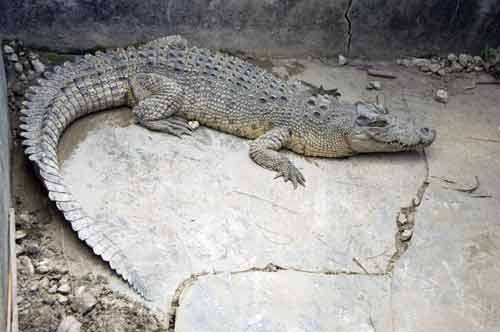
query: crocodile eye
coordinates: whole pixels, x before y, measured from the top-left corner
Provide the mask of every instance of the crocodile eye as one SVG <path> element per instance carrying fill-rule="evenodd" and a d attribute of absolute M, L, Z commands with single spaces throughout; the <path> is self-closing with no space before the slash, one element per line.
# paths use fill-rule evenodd
<path fill-rule="evenodd" d="M 383 127 L 387 126 L 388 123 L 387 120 L 383 119 L 376 119 L 376 120 L 371 122 L 370 125 L 372 127 Z"/>
<path fill-rule="evenodd" d="M 357 119 L 356 118 L 356 123 L 361 126 L 370 127 L 384 127 L 388 125 L 388 121 L 380 117 L 371 117 L 371 118 L 365 115 L 359 115 Z"/>
<path fill-rule="evenodd" d="M 369 125 L 372 120 L 368 117 L 365 115 L 359 115 L 356 120 L 356 123 L 361 126 L 369 126 Z"/>
<path fill-rule="evenodd" d="M 328 107 L 325 105 L 321 105 L 319 108 L 322 110 L 327 110 Z"/>
<path fill-rule="evenodd" d="M 308 105 L 315 106 L 316 105 L 315 100 L 311 98 L 311 100 L 310 98 L 307 102 Z"/>

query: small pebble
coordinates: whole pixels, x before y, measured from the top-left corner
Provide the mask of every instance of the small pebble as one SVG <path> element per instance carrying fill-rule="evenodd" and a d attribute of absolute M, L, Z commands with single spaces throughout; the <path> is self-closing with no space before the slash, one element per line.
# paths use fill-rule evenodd
<path fill-rule="evenodd" d="M 13 53 L 11 54 L 6 58 L 10 61 L 13 62 L 17 62 L 19 59 L 17 55 L 18 54 Z"/>
<path fill-rule="evenodd" d="M 343 66 L 347 64 L 348 62 L 347 58 L 345 56 L 341 55 L 339 55 L 338 58 L 338 64 L 341 66 Z"/>
<path fill-rule="evenodd" d="M 16 71 L 16 72 L 21 73 L 23 72 L 23 68 L 24 69 L 22 64 L 18 62 L 16 62 L 14 66 L 14 67 Z"/>
<path fill-rule="evenodd" d="M 71 288 L 68 283 L 67 285 L 66 283 L 61 285 L 57 288 L 57 292 L 63 294 L 69 294 L 71 290 Z"/>
<path fill-rule="evenodd" d="M 51 286 L 48 290 L 48 293 L 53 294 L 55 294 L 57 291 L 57 285 L 55 285 Z"/>
<path fill-rule="evenodd" d="M 62 319 L 56 331 L 57 332 L 80 332 L 80 331 L 82 324 L 73 316 L 67 316 Z"/>
<path fill-rule="evenodd" d="M 435 100 L 441 103 L 445 103 L 446 104 L 448 102 L 449 96 L 447 91 L 443 89 L 438 89 L 436 93 Z"/>
<path fill-rule="evenodd" d="M 411 229 L 407 229 L 405 230 L 404 230 L 400 233 L 402 242 L 403 241 L 407 241 L 410 240 L 413 234 L 413 231 Z"/>
<path fill-rule="evenodd" d="M 36 73 L 43 73 L 45 70 L 45 66 L 39 59 L 35 59 L 31 61 L 31 63 Z"/>
<path fill-rule="evenodd" d="M 24 239 L 27 235 L 25 231 L 21 230 L 17 230 L 15 233 L 15 238 L 16 240 L 20 240 Z"/>
<path fill-rule="evenodd" d="M 51 268 L 50 263 L 48 260 L 44 259 L 39 262 L 36 267 L 36 272 L 43 274 L 44 274 L 52 270 L 52 266 Z"/>
<path fill-rule="evenodd" d="M 366 88 L 369 90 L 381 90 L 382 88 L 382 84 L 378 81 L 369 81 Z"/>
<path fill-rule="evenodd" d="M 57 298 L 57 302 L 61 304 L 66 304 L 68 301 L 69 300 L 68 297 L 60 294 L 58 294 Z"/>
<path fill-rule="evenodd" d="M 81 313 L 84 314 L 88 312 L 93 309 L 93 308 L 97 303 L 97 299 L 89 292 L 88 292 L 84 286 L 80 286 L 82 287 L 77 288 L 75 292 L 75 296 L 73 300 L 73 304 L 74 304 L 76 310 Z"/>
<path fill-rule="evenodd" d="M 398 217 L 398 223 L 402 225 L 406 224 L 408 221 L 407 215 L 403 213 L 400 213 Z"/>
<path fill-rule="evenodd" d="M 450 62 L 454 62 L 458 60 L 458 58 L 455 54 L 451 53 L 450 53 L 447 58 Z"/>
<path fill-rule="evenodd" d="M 8 54 L 13 54 L 15 52 L 14 48 L 8 45 L 4 45 L 3 50 L 5 54 L 10 55 Z"/>

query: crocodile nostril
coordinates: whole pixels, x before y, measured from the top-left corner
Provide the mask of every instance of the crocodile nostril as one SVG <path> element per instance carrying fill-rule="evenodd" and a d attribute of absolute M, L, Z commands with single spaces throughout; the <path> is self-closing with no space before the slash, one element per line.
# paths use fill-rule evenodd
<path fill-rule="evenodd" d="M 424 135 L 426 136 L 429 135 L 430 131 L 430 129 L 426 127 L 422 127 L 424 128 L 420 128 L 420 132 Z"/>

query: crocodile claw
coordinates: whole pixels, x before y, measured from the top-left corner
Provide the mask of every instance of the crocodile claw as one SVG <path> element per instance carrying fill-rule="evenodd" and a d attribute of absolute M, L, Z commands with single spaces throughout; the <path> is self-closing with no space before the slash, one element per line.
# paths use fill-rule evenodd
<path fill-rule="evenodd" d="M 276 179 L 282 177 L 283 177 L 285 183 L 286 182 L 291 181 L 294 188 L 295 189 L 297 189 L 298 185 L 305 187 L 305 182 L 306 182 L 305 178 L 302 173 L 298 170 L 294 164 L 288 160 L 287 160 L 280 169 L 277 173 L 277 175 L 273 178 Z"/>
<path fill-rule="evenodd" d="M 157 120 L 149 121 L 143 121 L 139 120 L 139 124 L 151 130 L 164 132 L 173 135 L 182 139 L 182 135 L 192 135 L 193 128 L 189 125 L 188 121 L 183 118 L 175 116 L 173 116 L 166 119 Z"/>

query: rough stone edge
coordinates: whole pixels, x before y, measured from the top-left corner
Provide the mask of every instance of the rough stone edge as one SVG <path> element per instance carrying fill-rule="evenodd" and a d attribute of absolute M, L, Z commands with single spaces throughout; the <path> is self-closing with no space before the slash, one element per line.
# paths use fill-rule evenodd
<path fill-rule="evenodd" d="M 8 300 L 9 296 L 8 292 L 9 272 L 8 274 L 9 258 L 9 222 L 10 194 L 10 135 L 8 106 L 7 101 L 6 78 L 3 61 L 2 52 L 0 48 L 0 189 L 0 281 L 0 331 L 7 331 L 8 319 L 7 311 L 8 309 Z M 2 45 L 2 41 L 0 38 L 0 45 Z"/>

